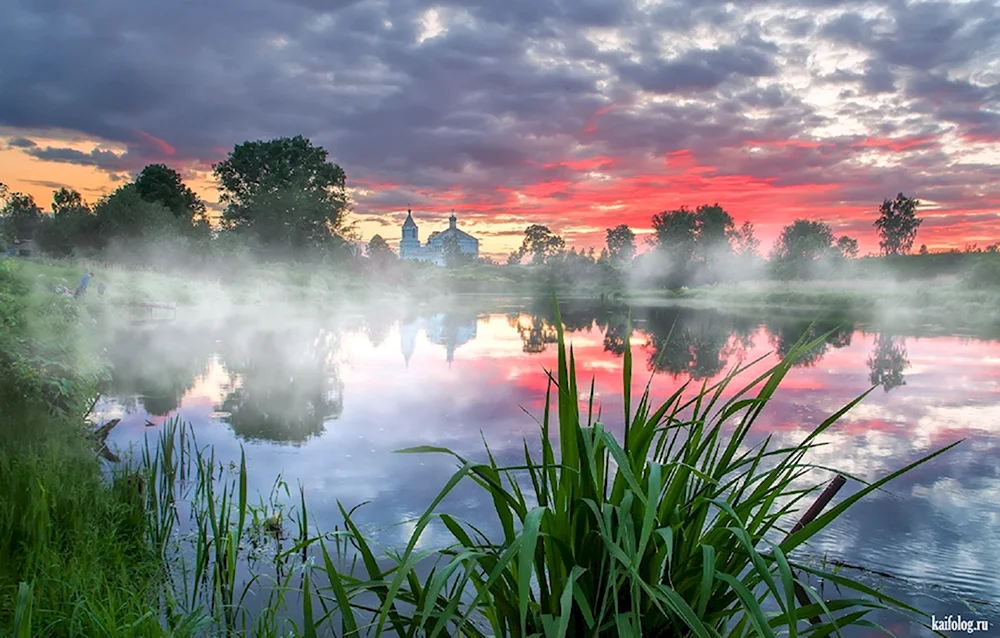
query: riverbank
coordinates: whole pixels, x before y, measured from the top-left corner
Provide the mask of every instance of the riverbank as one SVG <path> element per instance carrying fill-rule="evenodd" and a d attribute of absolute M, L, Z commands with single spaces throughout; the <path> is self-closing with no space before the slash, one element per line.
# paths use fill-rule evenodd
<path fill-rule="evenodd" d="M 920 329 L 932 324 L 942 330 L 973 333 L 988 338 L 1000 337 L 1000 290 L 985 288 L 976 289 L 965 286 L 957 277 L 944 277 L 902 284 L 856 281 L 806 282 L 756 282 L 702 287 L 677 291 L 634 291 L 625 296 L 623 304 L 649 306 L 678 306 L 700 308 L 714 308 L 735 313 L 764 313 L 847 319 L 902 331 Z"/>
<path fill-rule="evenodd" d="M 104 635 L 103 628 L 135 627 L 137 636 L 158 619 L 148 613 L 155 606 L 158 558 L 145 543 L 146 518 L 142 500 L 135 497 L 134 481 L 123 471 L 106 481 L 97 458 L 98 446 L 91 438 L 84 418 L 107 371 L 97 354 L 92 329 L 99 320 L 99 308 L 78 300 L 54 294 L 14 261 L 0 261 L 0 364 L 5 372 L 0 377 L 0 634 L 18 636 Z M 30 603 L 31 627 L 25 625 L 24 608 Z"/>
<path fill-rule="evenodd" d="M 470 266 L 449 270 L 419 264 L 403 278 L 358 277 L 338 270 L 282 264 L 261 265 L 235 272 L 176 274 L 83 261 L 19 260 L 19 269 L 41 290 L 74 289 L 84 271 L 95 273 L 92 289 L 100 282 L 108 286 L 104 303 L 115 317 L 132 318 L 174 313 L 181 321 L 258 312 L 265 306 L 269 312 L 368 314 L 377 309 L 390 309 L 395 313 L 417 313 L 428 307 L 494 310 L 507 302 L 516 305 L 530 300 L 548 305 L 553 292 L 564 302 L 597 303 L 611 311 L 627 312 L 629 306 L 713 308 L 733 314 L 752 314 L 858 322 L 877 329 L 894 329 L 915 334 L 931 328 L 989 338 L 1000 338 L 1000 288 L 984 284 L 971 286 L 965 278 L 955 274 L 897 282 L 864 278 L 829 281 L 753 281 L 676 290 L 639 290 L 576 287 L 538 288 L 526 267 Z"/>

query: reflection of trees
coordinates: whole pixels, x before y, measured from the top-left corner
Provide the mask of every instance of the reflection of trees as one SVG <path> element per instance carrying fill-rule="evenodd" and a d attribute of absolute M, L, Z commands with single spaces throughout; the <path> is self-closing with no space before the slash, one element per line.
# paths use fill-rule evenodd
<path fill-rule="evenodd" d="M 343 410 L 343 386 L 336 363 L 337 343 L 333 333 L 309 328 L 294 328 L 285 330 L 267 329 L 254 332 L 246 342 L 228 344 L 222 359 L 232 378 L 232 389 L 219 408 L 230 415 L 226 419 L 237 436 L 251 440 L 263 439 L 278 442 L 301 443 L 323 432 L 325 420 L 338 417 Z"/>
<path fill-rule="evenodd" d="M 831 347 L 837 349 L 850 345 L 855 326 L 853 321 L 834 322 L 830 320 L 814 321 L 783 317 L 778 319 L 770 319 L 765 322 L 765 327 L 769 334 L 769 341 L 780 357 L 784 358 L 801 338 L 808 333 L 807 340 L 814 340 L 830 331 L 824 342 L 804 353 L 794 362 L 794 366 L 809 367 L 818 363 Z"/>
<path fill-rule="evenodd" d="M 520 333 L 523 344 L 523 353 L 542 353 L 546 346 L 557 342 L 554 306 L 551 299 L 541 298 L 533 301 L 530 306 L 528 316 L 513 312 L 507 315 L 508 324 Z M 560 314 L 565 332 L 572 333 L 592 330 L 596 319 L 599 326 L 603 310 L 600 305 L 589 302 L 560 302 Z"/>
<path fill-rule="evenodd" d="M 647 333 L 648 364 L 651 370 L 667 372 L 675 376 L 686 374 L 695 379 L 711 378 L 723 371 L 731 357 L 742 357 L 752 345 L 752 335 L 756 325 L 754 321 L 721 313 L 715 310 L 698 310 L 683 308 L 661 308 L 648 311 L 642 326 Z"/>
<path fill-rule="evenodd" d="M 205 373 L 208 360 L 214 348 L 214 336 L 207 331 L 190 330 L 165 324 L 154 329 L 139 329 L 116 331 L 113 338 L 106 345 L 107 355 L 113 367 L 112 378 L 107 393 L 122 397 L 135 396 L 145 411 L 153 415 L 165 416 L 178 408 L 183 397 L 193 386 L 195 379 Z M 122 403 L 127 406 L 127 400 Z"/>
<path fill-rule="evenodd" d="M 523 343 L 523 352 L 535 354 L 543 352 L 548 344 L 557 344 L 557 329 L 553 322 L 538 315 L 527 316 L 515 315 L 508 315 L 508 323 L 517 330 Z"/>
<path fill-rule="evenodd" d="M 616 356 L 623 356 L 626 348 L 626 344 L 627 340 L 630 335 L 628 331 L 628 316 L 623 314 L 616 313 L 602 317 L 598 316 L 596 320 L 598 328 L 602 330 L 604 335 L 603 343 L 604 351 L 608 352 Z"/>
<path fill-rule="evenodd" d="M 905 344 L 905 340 L 887 333 L 879 333 L 876 339 L 874 348 L 867 362 L 870 372 L 870 381 L 872 385 L 881 385 L 885 392 L 906 384 L 903 372 L 909 365 Z"/>
<path fill-rule="evenodd" d="M 378 347 L 384 342 L 396 320 L 395 316 L 389 312 L 373 310 L 372 312 L 366 313 L 363 319 L 364 329 L 369 341 L 373 347 Z"/>

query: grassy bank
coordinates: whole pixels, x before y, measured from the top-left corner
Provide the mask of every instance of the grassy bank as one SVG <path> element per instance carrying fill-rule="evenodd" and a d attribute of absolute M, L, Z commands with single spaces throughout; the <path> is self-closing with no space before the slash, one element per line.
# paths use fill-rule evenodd
<path fill-rule="evenodd" d="M 100 318 L 87 304 L 53 295 L 17 263 L 0 260 L 0 362 L 5 372 L 0 378 L 0 634 L 22 636 L 102 635 L 100 627 L 124 628 L 158 621 L 148 613 L 155 603 L 157 562 L 145 541 L 146 517 L 143 505 L 126 486 L 135 480 L 121 473 L 113 483 L 104 479 L 83 418 L 106 372 L 93 353 L 92 328 Z M 26 599 L 31 601 L 31 627 L 13 613 Z"/>
<path fill-rule="evenodd" d="M 857 281 L 803 282 L 752 282 L 669 291 L 634 291 L 623 300 L 630 304 L 654 307 L 665 305 L 724 309 L 765 314 L 782 314 L 806 316 L 841 317 L 863 322 L 902 328 L 931 323 L 958 331 L 970 331 L 985 335 L 1000 335 L 1000 288 L 970 288 L 953 277 L 908 284 L 897 284 Z"/>

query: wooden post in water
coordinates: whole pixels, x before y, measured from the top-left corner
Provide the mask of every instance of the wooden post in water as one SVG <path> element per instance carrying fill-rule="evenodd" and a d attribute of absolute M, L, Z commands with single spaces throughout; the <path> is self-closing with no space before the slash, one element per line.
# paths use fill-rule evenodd
<path fill-rule="evenodd" d="M 831 482 L 790 531 L 783 541 L 802 529 L 816 518 L 846 482 L 846 478 L 838 473 Z M 804 589 L 799 583 L 795 581 L 794 586 L 795 596 L 801 606 L 805 607 L 811 603 Z M 820 618 L 814 617 L 809 619 L 812 624 L 818 624 Z"/>

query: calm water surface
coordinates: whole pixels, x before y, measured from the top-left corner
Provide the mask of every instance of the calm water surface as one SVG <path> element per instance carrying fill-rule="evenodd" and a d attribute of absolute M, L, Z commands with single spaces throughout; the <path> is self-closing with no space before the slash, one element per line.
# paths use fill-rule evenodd
<path fill-rule="evenodd" d="M 483 437 L 501 462 L 521 456 L 522 437 L 537 441 L 537 425 L 522 409 L 540 417 L 546 388 L 544 369 L 555 366 L 555 329 L 550 315 L 510 306 L 502 310 L 372 314 L 348 318 L 272 316 L 138 327 L 119 333 L 108 350 L 117 368 L 112 395 L 99 406 L 101 418 L 123 417 L 109 440 L 119 450 L 141 441 L 173 414 L 194 424 L 200 445 L 212 445 L 221 460 L 238 459 L 241 444 L 246 451 L 252 488 L 266 494 L 279 474 L 291 485 L 304 485 L 313 523 L 328 529 L 341 522 L 337 500 L 349 507 L 370 500 L 361 517 L 388 543 L 404 544 L 412 527 L 398 523 L 419 515 L 456 467 L 443 455 L 399 455 L 392 451 L 416 445 L 442 445 L 468 457 L 483 457 Z M 1000 468 L 1000 342 L 965 337 L 904 335 L 857 325 L 843 325 L 795 367 L 756 426 L 752 443 L 770 435 L 779 444 L 795 444 L 822 420 L 876 383 L 879 387 L 830 430 L 814 461 L 872 481 L 958 439 L 966 439 L 957 448 L 889 484 L 888 491 L 863 499 L 809 545 L 809 552 L 891 574 L 896 578 L 863 576 L 927 613 L 989 619 L 1000 630 Z M 739 362 L 769 356 L 755 371 L 760 373 L 809 328 L 809 321 L 737 316 L 708 310 L 638 309 L 633 310 L 636 394 L 650 377 L 654 398 L 665 398 L 684 382 L 716 378 Z M 577 357 L 581 388 L 593 377 L 604 423 L 615 432 L 622 430 L 621 373 L 626 316 L 586 306 L 567 307 L 563 317 Z M 468 485 L 446 502 L 446 510 L 481 526 L 493 523 L 492 505 Z M 892 617 L 881 619 L 899 635 L 924 635 Z M 423 543 L 448 542 L 440 530 L 432 529 Z M 815 325 L 817 336 L 838 325 Z M 839 497 L 858 489 L 850 483 Z"/>

